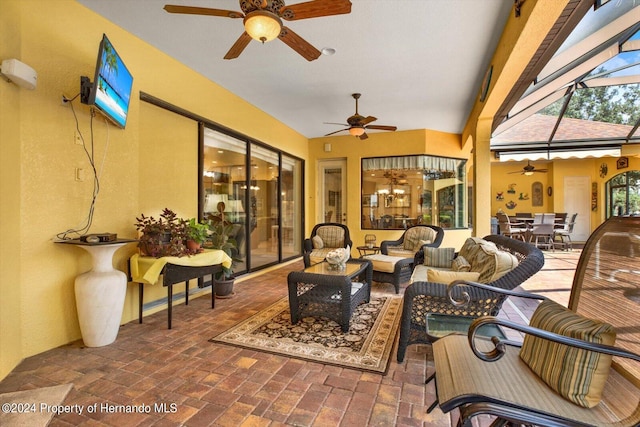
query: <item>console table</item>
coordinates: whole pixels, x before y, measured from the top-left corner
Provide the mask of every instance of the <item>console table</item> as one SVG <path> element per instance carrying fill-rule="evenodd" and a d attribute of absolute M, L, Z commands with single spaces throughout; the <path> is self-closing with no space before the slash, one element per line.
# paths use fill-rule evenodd
<path fill-rule="evenodd" d="M 112 261 L 113 255 L 118 248 L 137 240 L 129 239 L 119 239 L 109 242 L 84 242 L 78 239 L 59 240 L 54 243 L 70 244 L 83 249 L 91 254 L 93 263 L 91 270 L 76 277 L 74 286 L 79 323 L 83 342 L 88 347 L 98 347 L 105 346 L 114 342 L 118 333 L 125 301 L 127 281 L 126 274 L 113 268 Z"/>
<path fill-rule="evenodd" d="M 205 250 L 205 252 L 196 255 L 180 257 L 167 257 L 155 258 L 134 254 L 129 261 L 132 282 L 138 283 L 139 289 L 139 323 L 143 322 L 143 307 L 144 285 L 157 283 L 162 273 L 162 284 L 167 288 L 168 330 L 172 327 L 173 284 L 185 282 L 185 305 L 188 305 L 189 295 L 189 280 L 198 279 L 200 284 L 206 275 L 214 275 L 222 270 L 222 266 L 230 268 L 232 260 L 223 250 Z M 215 295 L 212 279 L 211 308 L 215 308 Z"/>

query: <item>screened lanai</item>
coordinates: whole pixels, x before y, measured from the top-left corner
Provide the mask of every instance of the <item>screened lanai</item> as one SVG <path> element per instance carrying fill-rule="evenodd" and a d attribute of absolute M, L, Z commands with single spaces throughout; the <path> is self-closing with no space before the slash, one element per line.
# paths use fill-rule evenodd
<path fill-rule="evenodd" d="M 494 123 L 490 148 L 501 161 L 620 156 L 622 147 L 640 143 L 640 2 L 633 0 L 598 1 L 588 11 L 542 69 L 527 79 L 531 83 L 513 105 L 507 105 Z"/>

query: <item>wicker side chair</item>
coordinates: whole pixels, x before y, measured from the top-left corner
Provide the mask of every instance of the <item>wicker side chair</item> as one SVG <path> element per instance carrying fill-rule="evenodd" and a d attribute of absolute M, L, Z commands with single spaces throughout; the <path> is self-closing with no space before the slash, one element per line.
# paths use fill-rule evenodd
<path fill-rule="evenodd" d="M 469 291 L 471 301 L 466 307 L 458 308 L 453 306 L 447 294 L 447 285 L 420 281 L 411 284 L 405 289 L 397 358 L 398 362 L 403 362 L 408 345 L 415 344 L 429 344 L 430 342 L 426 333 L 426 313 L 442 313 L 477 317 L 485 315 L 497 315 L 503 303 L 507 296 L 482 289 L 473 289 Z M 516 256 L 519 261 L 518 265 L 502 277 L 488 284 L 494 287 L 511 290 L 518 286 L 541 269 L 544 264 L 544 257 L 542 251 L 529 243 L 501 235 L 490 235 L 483 238 L 492 242 L 501 250 L 507 251 Z M 414 266 L 423 262 L 418 251 L 414 262 Z"/>

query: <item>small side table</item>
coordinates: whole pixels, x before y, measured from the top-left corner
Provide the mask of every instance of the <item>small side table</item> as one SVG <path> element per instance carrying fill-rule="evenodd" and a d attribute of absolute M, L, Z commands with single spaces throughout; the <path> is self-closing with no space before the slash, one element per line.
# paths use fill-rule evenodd
<path fill-rule="evenodd" d="M 432 342 L 447 335 L 454 333 L 462 334 L 466 335 L 472 322 L 477 318 L 466 316 L 450 315 L 438 313 L 428 313 L 426 316 L 426 331 L 427 335 Z M 496 336 L 502 339 L 507 339 L 504 333 L 498 325 L 491 324 L 485 325 L 478 331 L 478 336 L 491 338 L 490 337 Z"/>
<path fill-rule="evenodd" d="M 377 254 L 381 251 L 379 246 L 368 247 L 370 246 L 358 246 L 357 248 L 359 252 L 361 258 L 367 255 L 372 255 Z"/>

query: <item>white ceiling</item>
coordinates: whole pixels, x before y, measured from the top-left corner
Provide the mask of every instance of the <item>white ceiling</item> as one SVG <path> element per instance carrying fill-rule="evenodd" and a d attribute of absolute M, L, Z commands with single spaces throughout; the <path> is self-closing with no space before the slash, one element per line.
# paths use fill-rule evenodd
<path fill-rule="evenodd" d="M 355 111 L 354 92 L 362 93 L 359 103 L 359 113 L 364 116 L 372 115 L 379 119 L 372 124 L 397 126 L 398 130 L 429 129 L 460 134 L 480 87 L 481 82 L 513 5 L 511 0 L 352 0 L 352 13 L 295 21 L 283 21 L 285 25 L 318 49 L 333 48 L 337 52 L 331 56 L 323 55 L 310 63 L 278 39 L 263 45 L 253 40 L 236 60 L 223 60 L 224 56 L 243 31 L 242 20 L 219 17 L 171 14 L 162 10 L 165 3 L 241 11 L 237 0 L 77 0 L 84 5 L 215 82 L 309 138 L 322 136 L 342 128 L 325 122 L 344 123 Z"/>

